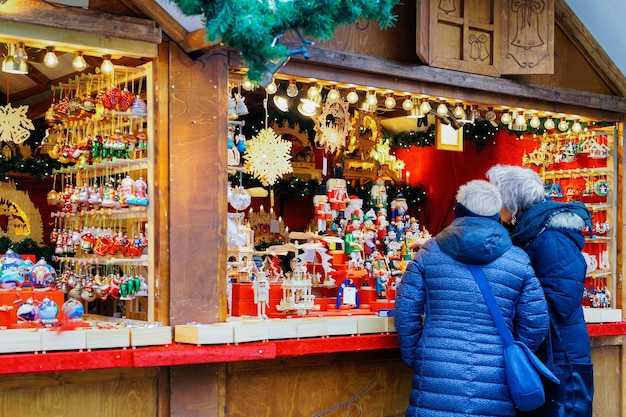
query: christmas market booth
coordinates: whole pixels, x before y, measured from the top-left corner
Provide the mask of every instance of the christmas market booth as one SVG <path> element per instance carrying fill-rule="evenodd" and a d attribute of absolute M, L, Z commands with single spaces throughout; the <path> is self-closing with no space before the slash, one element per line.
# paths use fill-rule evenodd
<path fill-rule="evenodd" d="M 531 12 L 533 25 L 522 27 L 521 11 L 500 1 L 421 1 L 332 12 L 316 9 L 316 20 L 282 2 L 240 1 L 256 12 L 241 18 L 245 8 L 217 11 L 180 1 L 91 1 L 79 4 L 10 0 L 0 4 L 0 49 L 2 53 L 0 128 L 0 373 L 5 381 L 0 392 L 0 413 L 79 415 L 87 408 L 104 416 L 131 413 L 138 416 L 323 415 L 338 411 L 376 416 L 404 415 L 413 372 L 401 362 L 393 317 L 397 286 L 416 251 L 452 221 L 456 189 L 469 180 L 482 179 L 493 164 L 525 165 L 540 174 L 550 200 L 584 202 L 594 217 L 583 251 L 588 271 L 582 303 L 591 341 L 596 380 L 594 408 L 598 415 L 623 415 L 623 322 L 622 141 L 626 105 L 624 79 L 563 0 L 550 0 Z"/>

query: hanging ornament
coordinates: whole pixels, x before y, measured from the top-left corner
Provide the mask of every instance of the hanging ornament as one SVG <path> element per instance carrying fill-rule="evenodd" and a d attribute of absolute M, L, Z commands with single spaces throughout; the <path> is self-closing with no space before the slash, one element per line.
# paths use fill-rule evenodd
<path fill-rule="evenodd" d="M 251 205 L 251 197 L 249 193 L 241 186 L 239 186 L 228 193 L 228 201 L 233 208 L 238 211 L 244 210 Z"/>
<path fill-rule="evenodd" d="M 263 128 L 258 135 L 247 142 L 247 151 L 244 157 L 244 168 L 245 172 L 260 180 L 263 185 L 273 185 L 280 177 L 293 171 L 291 163 L 291 142 L 282 140 L 281 136 L 277 136 L 272 128 Z"/>
<path fill-rule="evenodd" d="M 29 138 L 32 130 L 34 130 L 34 126 L 31 120 L 27 116 L 28 106 L 24 105 L 14 108 L 12 106 L 10 102 L 5 106 L 0 108 L 0 141 L 9 142 L 13 142 L 17 144 L 21 144 Z"/>
<path fill-rule="evenodd" d="M 351 125 L 349 109 L 349 103 L 341 98 L 333 101 L 327 101 L 324 105 L 322 111 L 314 120 L 316 133 L 315 142 L 329 152 L 333 153 L 338 149 L 346 146 L 346 140 L 350 131 Z"/>

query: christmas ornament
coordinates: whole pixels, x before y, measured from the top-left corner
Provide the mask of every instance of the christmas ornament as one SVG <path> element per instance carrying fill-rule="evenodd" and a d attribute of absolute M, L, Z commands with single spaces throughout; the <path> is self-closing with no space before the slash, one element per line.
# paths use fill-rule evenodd
<path fill-rule="evenodd" d="M 351 126 L 349 107 L 349 103 L 341 98 L 336 100 L 327 100 L 323 107 L 322 111 L 318 116 L 314 118 L 315 126 L 317 134 L 315 140 L 320 146 L 325 148 L 328 152 L 333 153 L 338 149 L 346 146 L 346 139 L 349 133 Z"/>
<path fill-rule="evenodd" d="M 30 130 L 34 130 L 34 126 L 31 120 L 27 116 L 28 106 L 24 105 L 14 108 L 12 106 L 10 102 L 5 106 L 0 108 L 0 141 L 9 142 L 20 144 L 27 140 L 31 134 Z"/>
<path fill-rule="evenodd" d="M 80 320 L 83 316 L 85 312 L 83 304 L 74 298 L 70 298 L 62 305 L 62 310 L 65 318 L 72 320 Z"/>
<path fill-rule="evenodd" d="M 291 163 L 291 142 L 282 140 L 281 136 L 277 136 L 272 128 L 265 128 L 260 131 L 258 135 L 249 140 L 247 144 L 247 152 L 244 156 L 244 168 L 245 172 L 260 180 L 263 185 L 273 185 L 280 177 L 293 171 Z"/>
<path fill-rule="evenodd" d="M 57 322 L 57 316 L 59 312 L 59 308 L 57 304 L 49 298 L 45 297 L 37 307 L 37 313 L 43 324 L 49 324 Z"/>

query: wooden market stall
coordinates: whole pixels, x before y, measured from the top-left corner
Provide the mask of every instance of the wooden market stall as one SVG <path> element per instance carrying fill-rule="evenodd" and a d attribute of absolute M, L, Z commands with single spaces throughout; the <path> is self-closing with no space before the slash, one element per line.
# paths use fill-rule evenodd
<path fill-rule="evenodd" d="M 55 41 L 58 49 L 93 51 L 94 56 L 107 52 L 139 61 L 146 69 L 146 90 L 149 112 L 145 126 L 152 140 L 146 159 L 150 201 L 147 219 L 150 245 L 146 263 L 151 295 L 144 309 L 147 319 L 173 328 L 191 323 L 218 323 L 227 320 L 226 289 L 228 248 L 226 231 L 228 170 L 227 151 L 229 91 L 234 80 L 240 80 L 243 65 L 236 53 L 205 42 L 202 33 L 188 33 L 154 1 L 98 2 L 98 8 L 59 10 L 43 3 L 26 0 L 11 0 L 12 9 L 0 9 L 0 39 L 45 46 L 45 41 Z M 384 331 L 379 334 L 346 335 L 199 346 L 177 343 L 117 348 L 2 354 L 1 411 L 17 410 L 26 415 L 48 415 L 52 411 L 74 416 L 97 408 L 99 415 L 177 416 L 238 415 L 315 415 L 337 409 L 361 409 L 364 415 L 402 415 L 407 404 L 411 371 L 400 362 L 395 333 Z M 531 74 L 520 71 L 504 77 L 506 65 L 477 66 L 461 59 L 450 59 L 451 50 L 427 37 L 438 30 L 427 15 L 431 1 L 410 2 L 400 7 L 397 27 L 384 31 L 353 26 L 339 29 L 333 40 L 309 47 L 310 60 L 294 58 L 275 76 L 284 82 L 294 78 L 303 85 L 314 80 L 346 90 L 348 85 L 435 97 L 449 97 L 466 103 L 503 108 L 533 109 L 614 123 L 619 127 L 613 138 L 614 155 L 607 169 L 611 169 L 611 214 L 616 226 L 622 222 L 622 127 L 626 106 L 623 76 L 617 71 L 562 0 L 554 0 L 547 24 L 552 37 L 547 48 L 555 70 Z M 613 322 L 589 324 L 596 370 L 596 410 L 599 415 L 623 415 L 623 335 L 626 329 L 621 316 Z M 442 212 L 459 184 L 480 175 L 503 153 L 513 149 L 511 137 L 483 152 L 467 140 L 464 152 L 434 151 L 420 160 L 414 148 L 399 154 L 423 168 L 411 172 L 411 180 L 423 182 L 439 172 L 422 161 L 437 161 L 458 170 L 445 186 L 448 194 L 434 194 L 426 210 Z M 623 238 L 620 227 L 614 227 L 611 244 L 613 277 L 621 276 Z M 622 309 L 623 290 L 616 280 L 612 281 L 616 309 Z M 439 230 L 447 219 L 427 213 L 429 226 Z M 12 94 L 12 103 L 29 98 L 27 92 Z M 32 104 L 29 111 L 44 113 L 49 103 L 36 110 Z M 92 57 L 92 67 L 101 62 Z"/>

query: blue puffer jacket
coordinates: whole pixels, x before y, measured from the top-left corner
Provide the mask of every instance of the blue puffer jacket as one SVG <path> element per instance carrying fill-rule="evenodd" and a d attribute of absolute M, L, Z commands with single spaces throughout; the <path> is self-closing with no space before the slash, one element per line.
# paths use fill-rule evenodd
<path fill-rule="evenodd" d="M 586 240 L 581 229 L 586 225 L 591 228 L 591 216 L 583 203 L 564 203 L 547 200 L 530 209 L 520 216 L 511 236 L 513 243 L 525 249 L 530 258 L 536 275 L 540 281 L 551 310 L 551 318 L 565 348 L 553 344 L 554 358 L 556 362 L 568 362 L 591 363 L 590 343 L 582 307 L 582 301 L 586 271 L 586 263 L 581 253 Z M 537 353 L 545 359 L 544 346 Z"/>
<path fill-rule="evenodd" d="M 503 344 L 483 297 L 466 263 L 480 264 L 509 326 L 513 331 L 514 337 L 536 350 L 548 330 L 547 305 L 540 285 L 523 250 L 512 245 L 508 232 L 496 221 L 481 217 L 459 217 L 433 239 L 427 241 L 409 264 L 399 286 L 395 307 L 395 324 L 399 338 L 402 359 L 414 369 L 413 385 L 406 417 L 515 416 L 515 409 L 508 392 L 503 365 Z"/>

